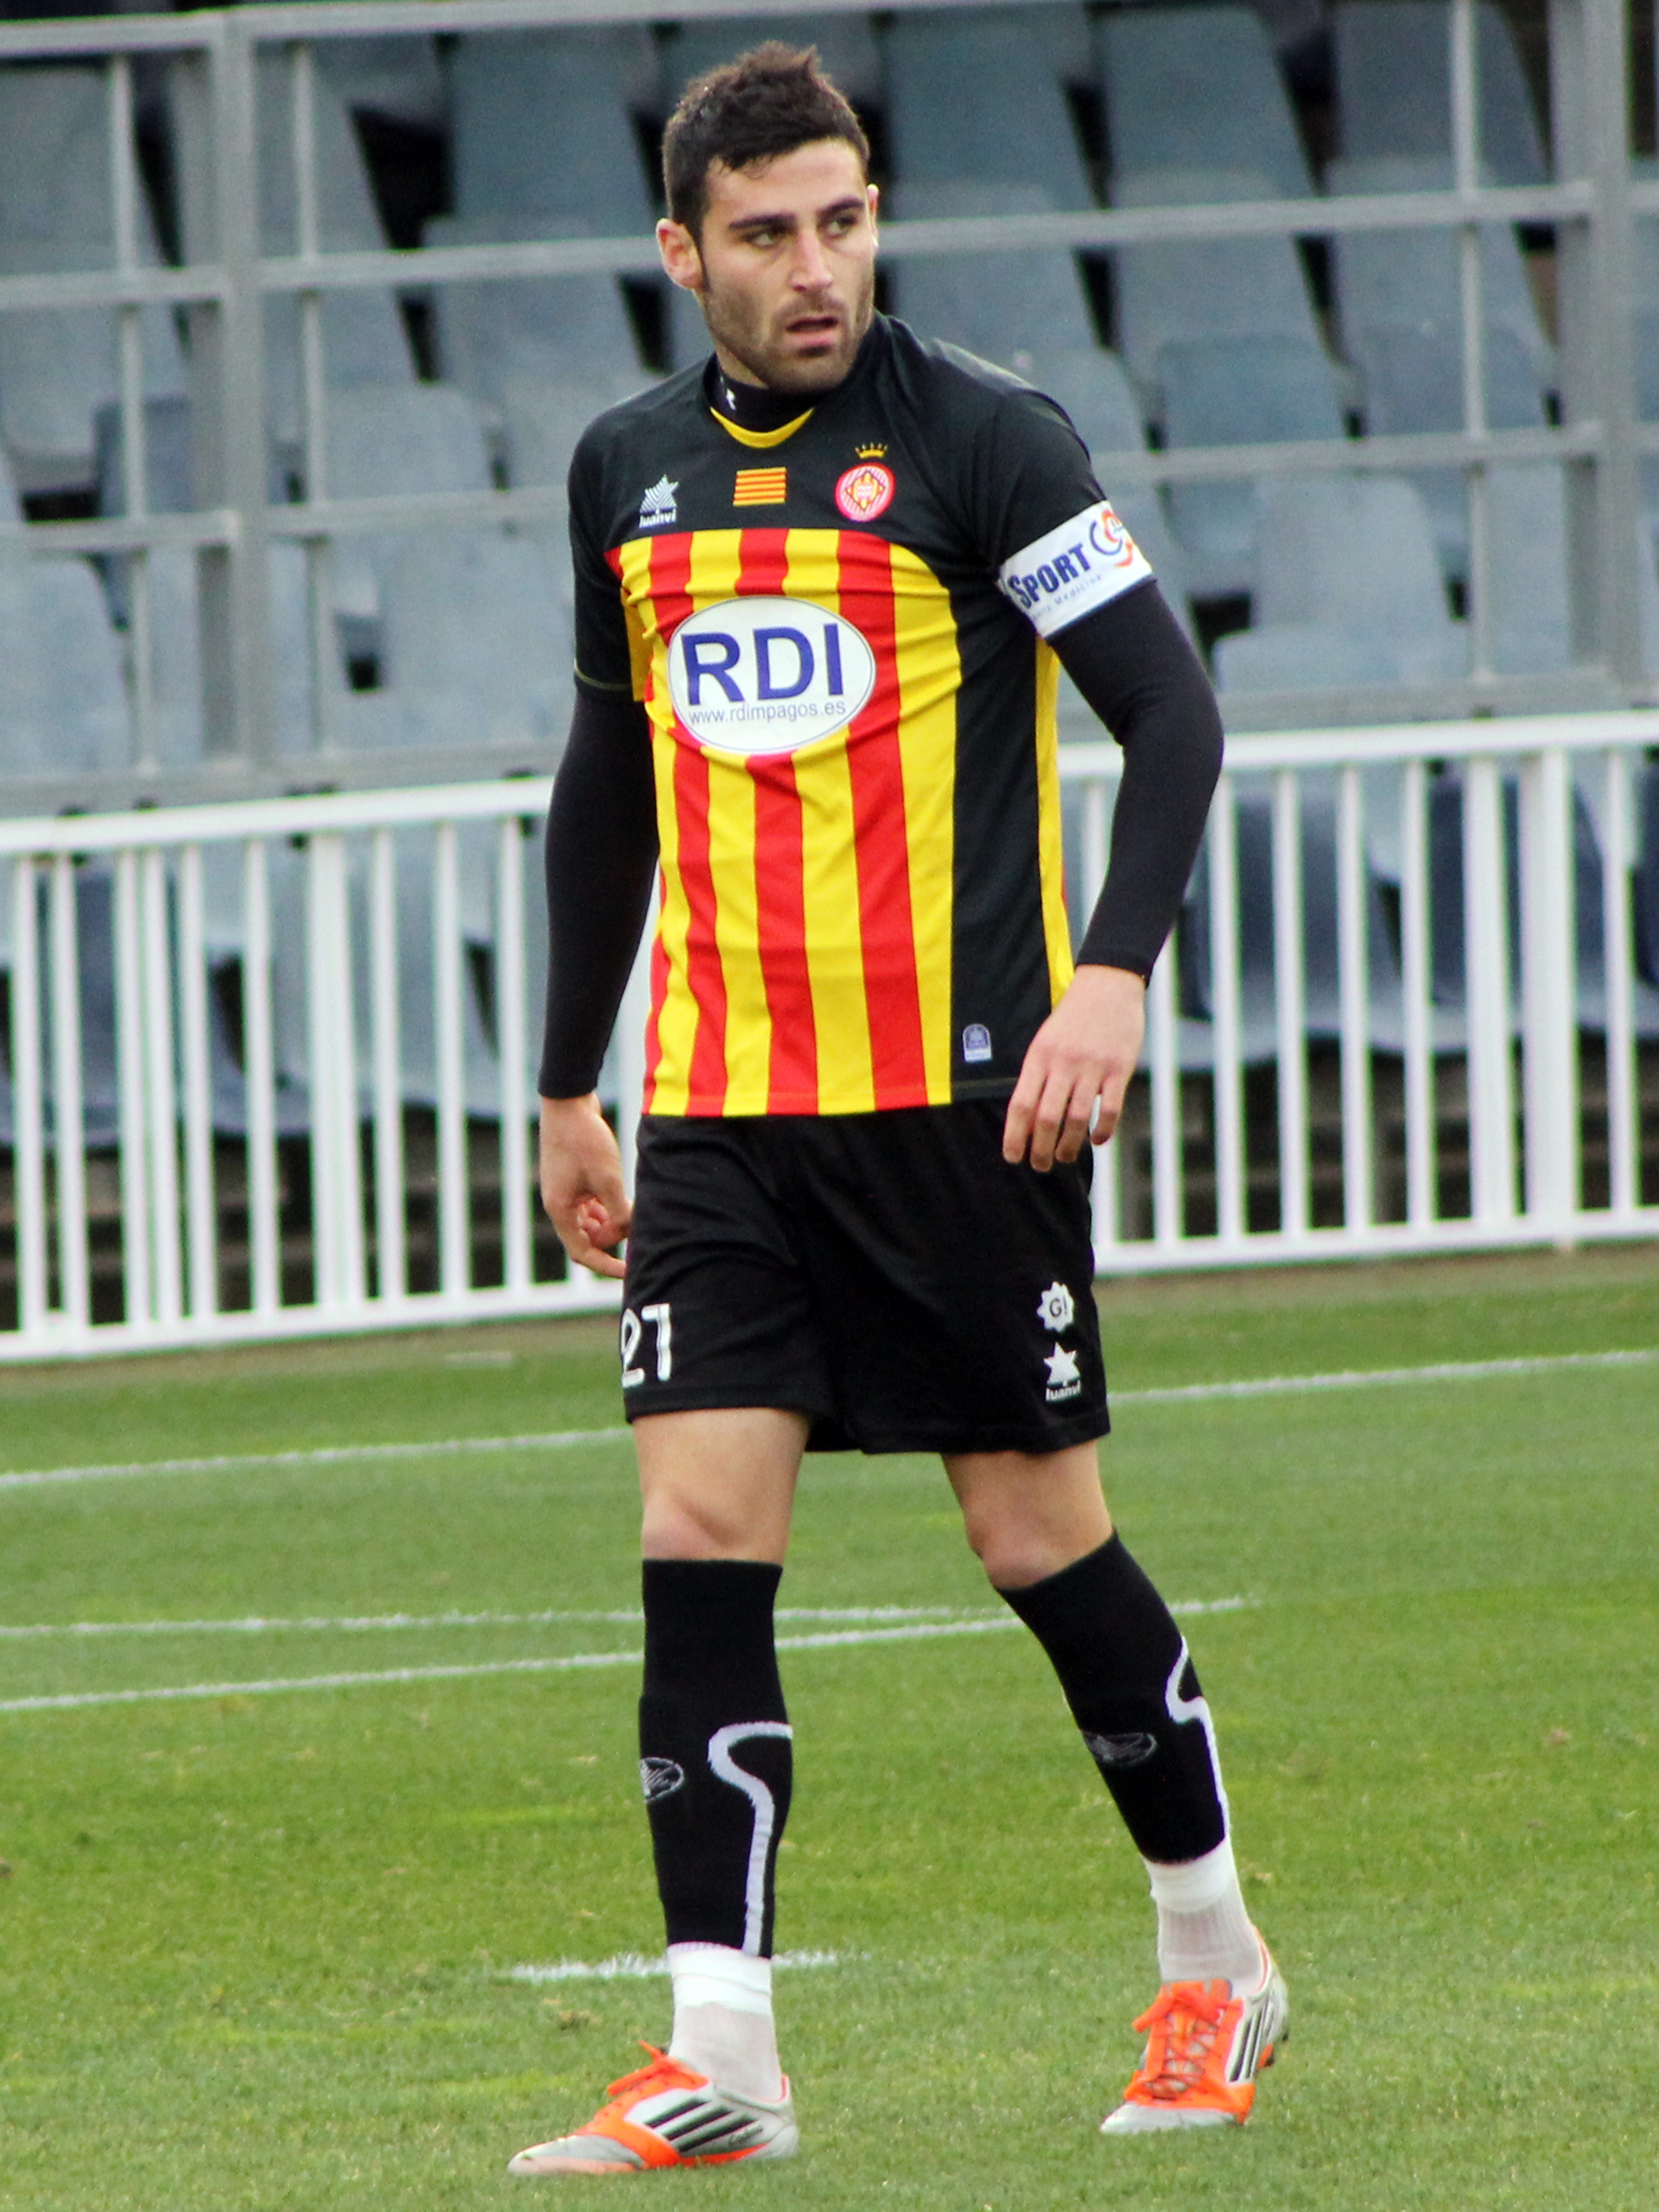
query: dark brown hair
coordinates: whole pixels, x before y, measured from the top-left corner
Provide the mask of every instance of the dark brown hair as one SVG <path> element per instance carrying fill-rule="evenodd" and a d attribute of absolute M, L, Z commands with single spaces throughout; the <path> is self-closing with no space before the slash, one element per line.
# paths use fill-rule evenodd
<path fill-rule="evenodd" d="M 870 148 L 854 112 L 842 94 L 823 72 L 815 47 L 798 50 L 773 40 L 690 81 L 666 125 L 663 145 L 663 172 L 669 214 L 698 238 L 707 210 L 708 170 L 716 162 L 733 171 L 749 168 L 822 139 L 840 138 L 854 148 L 867 173 Z"/>

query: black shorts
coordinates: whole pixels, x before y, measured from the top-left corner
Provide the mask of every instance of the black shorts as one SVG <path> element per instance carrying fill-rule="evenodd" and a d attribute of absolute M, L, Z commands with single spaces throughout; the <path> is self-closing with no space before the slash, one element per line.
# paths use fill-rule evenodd
<path fill-rule="evenodd" d="M 989 1100 L 856 1115 L 642 1119 L 621 1330 L 623 1401 L 629 1419 L 665 1411 L 756 1406 L 800 1411 L 811 1418 L 810 1449 L 884 1452 L 1054 1451 L 1108 1431 L 1105 1382 L 1092 1280 L 1088 1158 L 1044 1176 L 1001 1158 L 1005 1103 Z"/>

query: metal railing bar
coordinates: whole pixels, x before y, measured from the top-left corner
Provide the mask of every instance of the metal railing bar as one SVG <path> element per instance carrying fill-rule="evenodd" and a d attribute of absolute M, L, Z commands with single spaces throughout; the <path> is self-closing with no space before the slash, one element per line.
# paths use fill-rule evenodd
<path fill-rule="evenodd" d="M 116 979 L 119 1177 L 120 1181 L 125 1327 L 140 1328 L 155 1318 L 151 1281 L 150 1211 L 145 1162 L 144 1089 L 144 1042 L 139 932 L 138 868 L 140 850 L 135 846 L 116 853 L 113 909 L 114 962 Z"/>
<path fill-rule="evenodd" d="M 1242 1075 L 1243 1041 L 1240 992 L 1236 794 L 1232 778 L 1224 770 L 1212 804 L 1208 828 L 1210 954 L 1213 1045 L 1214 1158 L 1218 1231 L 1224 1237 L 1243 1233 L 1245 1226 L 1243 1157 L 1244 1126 Z"/>
<path fill-rule="evenodd" d="M 1369 1032 L 1369 955 L 1365 891 L 1366 872 L 1360 769 L 1352 762 L 1340 769 L 1338 784 L 1336 841 L 1340 1018 L 1340 1081 L 1342 1107 L 1343 1212 L 1345 1227 L 1367 1228 L 1375 1218 L 1371 1061 Z"/>
<path fill-rule="evenodd" d="M 1279 769 L 1273 775 L 1272 829 L 1273 909 L 1281 1231 L 1297 1234 L 1310 1224 L 1310 1181 L 1304 956 L 1304 931 L 1301 831 L 1300 779 L 1293 769 Z"/>
<path fill-rule="evenodd" d="M 1633 843 L 1628 759 L 1610 749 L 1602 764 L 1603 822 L 1602 908 L 1606 1003 L 1605 1057 L 1610 1208 L 1618 1216 L 1632 1212 L 1641 1203 L 1632 950 L 1632 890 L 1629 870 Z"/>
<path fill-rule="evenodd" d="M 218 509 L 197 513 L 106 517 L 95 520 L 0 524 L 0 557 L 27 556 L 51 559 L 94 553 L 128 553 L 142 550 L 189 549 L 236 544 L 240 535 L 240 518 L 234 510 Z"/>
<path fill-rule="evenodd" d="M 436 1066 L 440 1269 L 441 1289 L 447 1295 L 460 1296 L 470 1287 L 471 1264 L 467 1176 L 467 1135 L 464 1089 L 463 974 L 460 927 L 457 830 L 453 822 L 439 822 L 434 834 L 434 890 L 432 912 L 434 1041 Z"/>
<path fill-rule="evenodd" d="M 143 1026 L 145 1139 L 155 1313 L 164 1322 L 179 1319 L 183 1311 L 176 1099 L 174 1079 L 175 1034 L 167 855 L 152 843 L 139 854 L 139 924 L 142 933 L 141 1005 Z"/>
<path fill-rule="evenodd" d="M 91 307 L 193 305 L 221 301 L 228 289 L 228 278 L 216 264 L 198 264 L 179 267 L 135 264 L 130 268 L 0 275 L 0 312 Z"/>
<path fill-rule="evenodd" d="M 1462 782 L 1462 836 L 1472 1216 L 1482 1225 L 1512 1216 L 1516 1210 L 1512 1052 L 1502 790 L 1498 760 L 1489 752 L 1468 761 Z"/>
<path fill-rule="evenodd" d="M 376 1246 L 375 1295 L 381 1301 L 400 1301 L 408 1295 L 405 1219 L 405 1186 L 397 933 L 396 845 L 393 830 L 380 827 L 372 834 L 369 854 L 368 913 L 373 1067 Z"/>
<path fill-rule="evenodd" d="M 527 1143 L 527 1109 L 530 1091 L 527 1056 L 525 926 L 524 829 L 520 821 L 508 817 L 500 823 L 496 843 L 496 902 L 495 939 L 495 990 L 496 1042 L 501 1084 L 500 1104 L 501 1190 L 503 1283 L 510 1289 L 522 1291 L 532 1282 L 531 1199 Z"/>
<path fill-rule="evenodd" d="M 189 14 L 27 20 L 0 22 L 0 60 L 103 56 L 112 52 L 204 52 L 217 46 L 222 37 L 222 15 L 218 10 Z"/>
<path fill-rule="evenodd" d="M 271 983 L 272 945 L 267 844 L 262 837 L 249 837 L 243 851 L 243 957 L 242 976 L 243 1050 L 246 1127 L 246 1141 L 252 1310 L 267 1320 L 277 1312 L 281 1301 L 275 1064 Z"/>
<path fill-rule="evenodd" d="M 204 908 L 202 849 L 193 842 L 181 849 L 178 876 L 179 925 L 177 950 L 183 1090 L 188 1309 L 192 1319 L 209 1320 L 218 1310 L 217 1255 L 217 1215 L 214 1171 L 210 1066 L 207 1001 L 208 981 Z"/>
<path fill-rule="evenodd" d="M 1401 785 L 1401 919 L 1407 1222 L 1419 1228 L 1428 1224 L 1435 1213 L 1437 1133 L 1433 1107 L 1433 1065 L 1431 1054 L 1431 936 L 1425 764 L 1419 759 L 1404 763 Z"/>
<path fill-rule="evenodd" d="M 45 1076 L 40 985 L 40 953 L 35 863 L 21 856 L 11 867 L 11 946 L 10 1066 L 13 1085 L 15 1231 L 19 1316 L 23 1331 L 44 1329 L 48 1312 L 47 1229 L 44 1129 Z"/>
<path fill-rule="evenodd" d="M 83 1079 L 80 998 L 80 948 L 74 862 L 60 854 L 51 863 L 50 909 L 52 946 L 50 981 L 54 1120 L 54 1159 L 60 1310 L 66 1324 L 83 1328 L 89 1321 L 89 1282 L 84 1140 Z"/>
<path fill-rule="evenodd" d="M 1579 1204 L 1580 1133 L 1571 777 L 1566 756 L 1551 747 L 1523 764 L 1521 783 L 1521 866 L 1523 1029 L 1524 1194 L 1528 1214 L 1565 1227 Z"/>

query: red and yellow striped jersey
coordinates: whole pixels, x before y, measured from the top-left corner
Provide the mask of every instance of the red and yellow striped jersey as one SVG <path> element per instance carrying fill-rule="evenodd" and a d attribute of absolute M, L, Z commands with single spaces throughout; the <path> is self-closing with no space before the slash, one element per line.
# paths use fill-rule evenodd
<path fill-rule="evenodd" d="M 570 479 L 580 681 L 631 689 L 650 717 L 662 874 L 644 1105 L 662 1115 L 844 1114 L 940 1103 L 1010 1089 L 1029 1040 L 1069 979 L 1054 714 L 1058 666 L 1042 635 L 1151 574 L 1105 506 L 1082 448 L 1057 410 L 1012 379 L 878 319 L 847 383 L 778 432 L 746 432 L 712 411 L 704 376 L 689 374 L 599 419 L 580 446 Z"/>

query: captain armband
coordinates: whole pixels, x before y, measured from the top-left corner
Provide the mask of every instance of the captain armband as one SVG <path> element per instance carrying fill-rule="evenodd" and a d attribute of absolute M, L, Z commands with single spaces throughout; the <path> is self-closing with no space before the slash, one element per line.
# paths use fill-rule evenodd
<path fill-rule="evenodd" d="M 1153 570 L 1109 504 L 1102 501 L 1012 555 L 998 570 L 997 585 L 1046 639 L 1153 575 Z"/>

